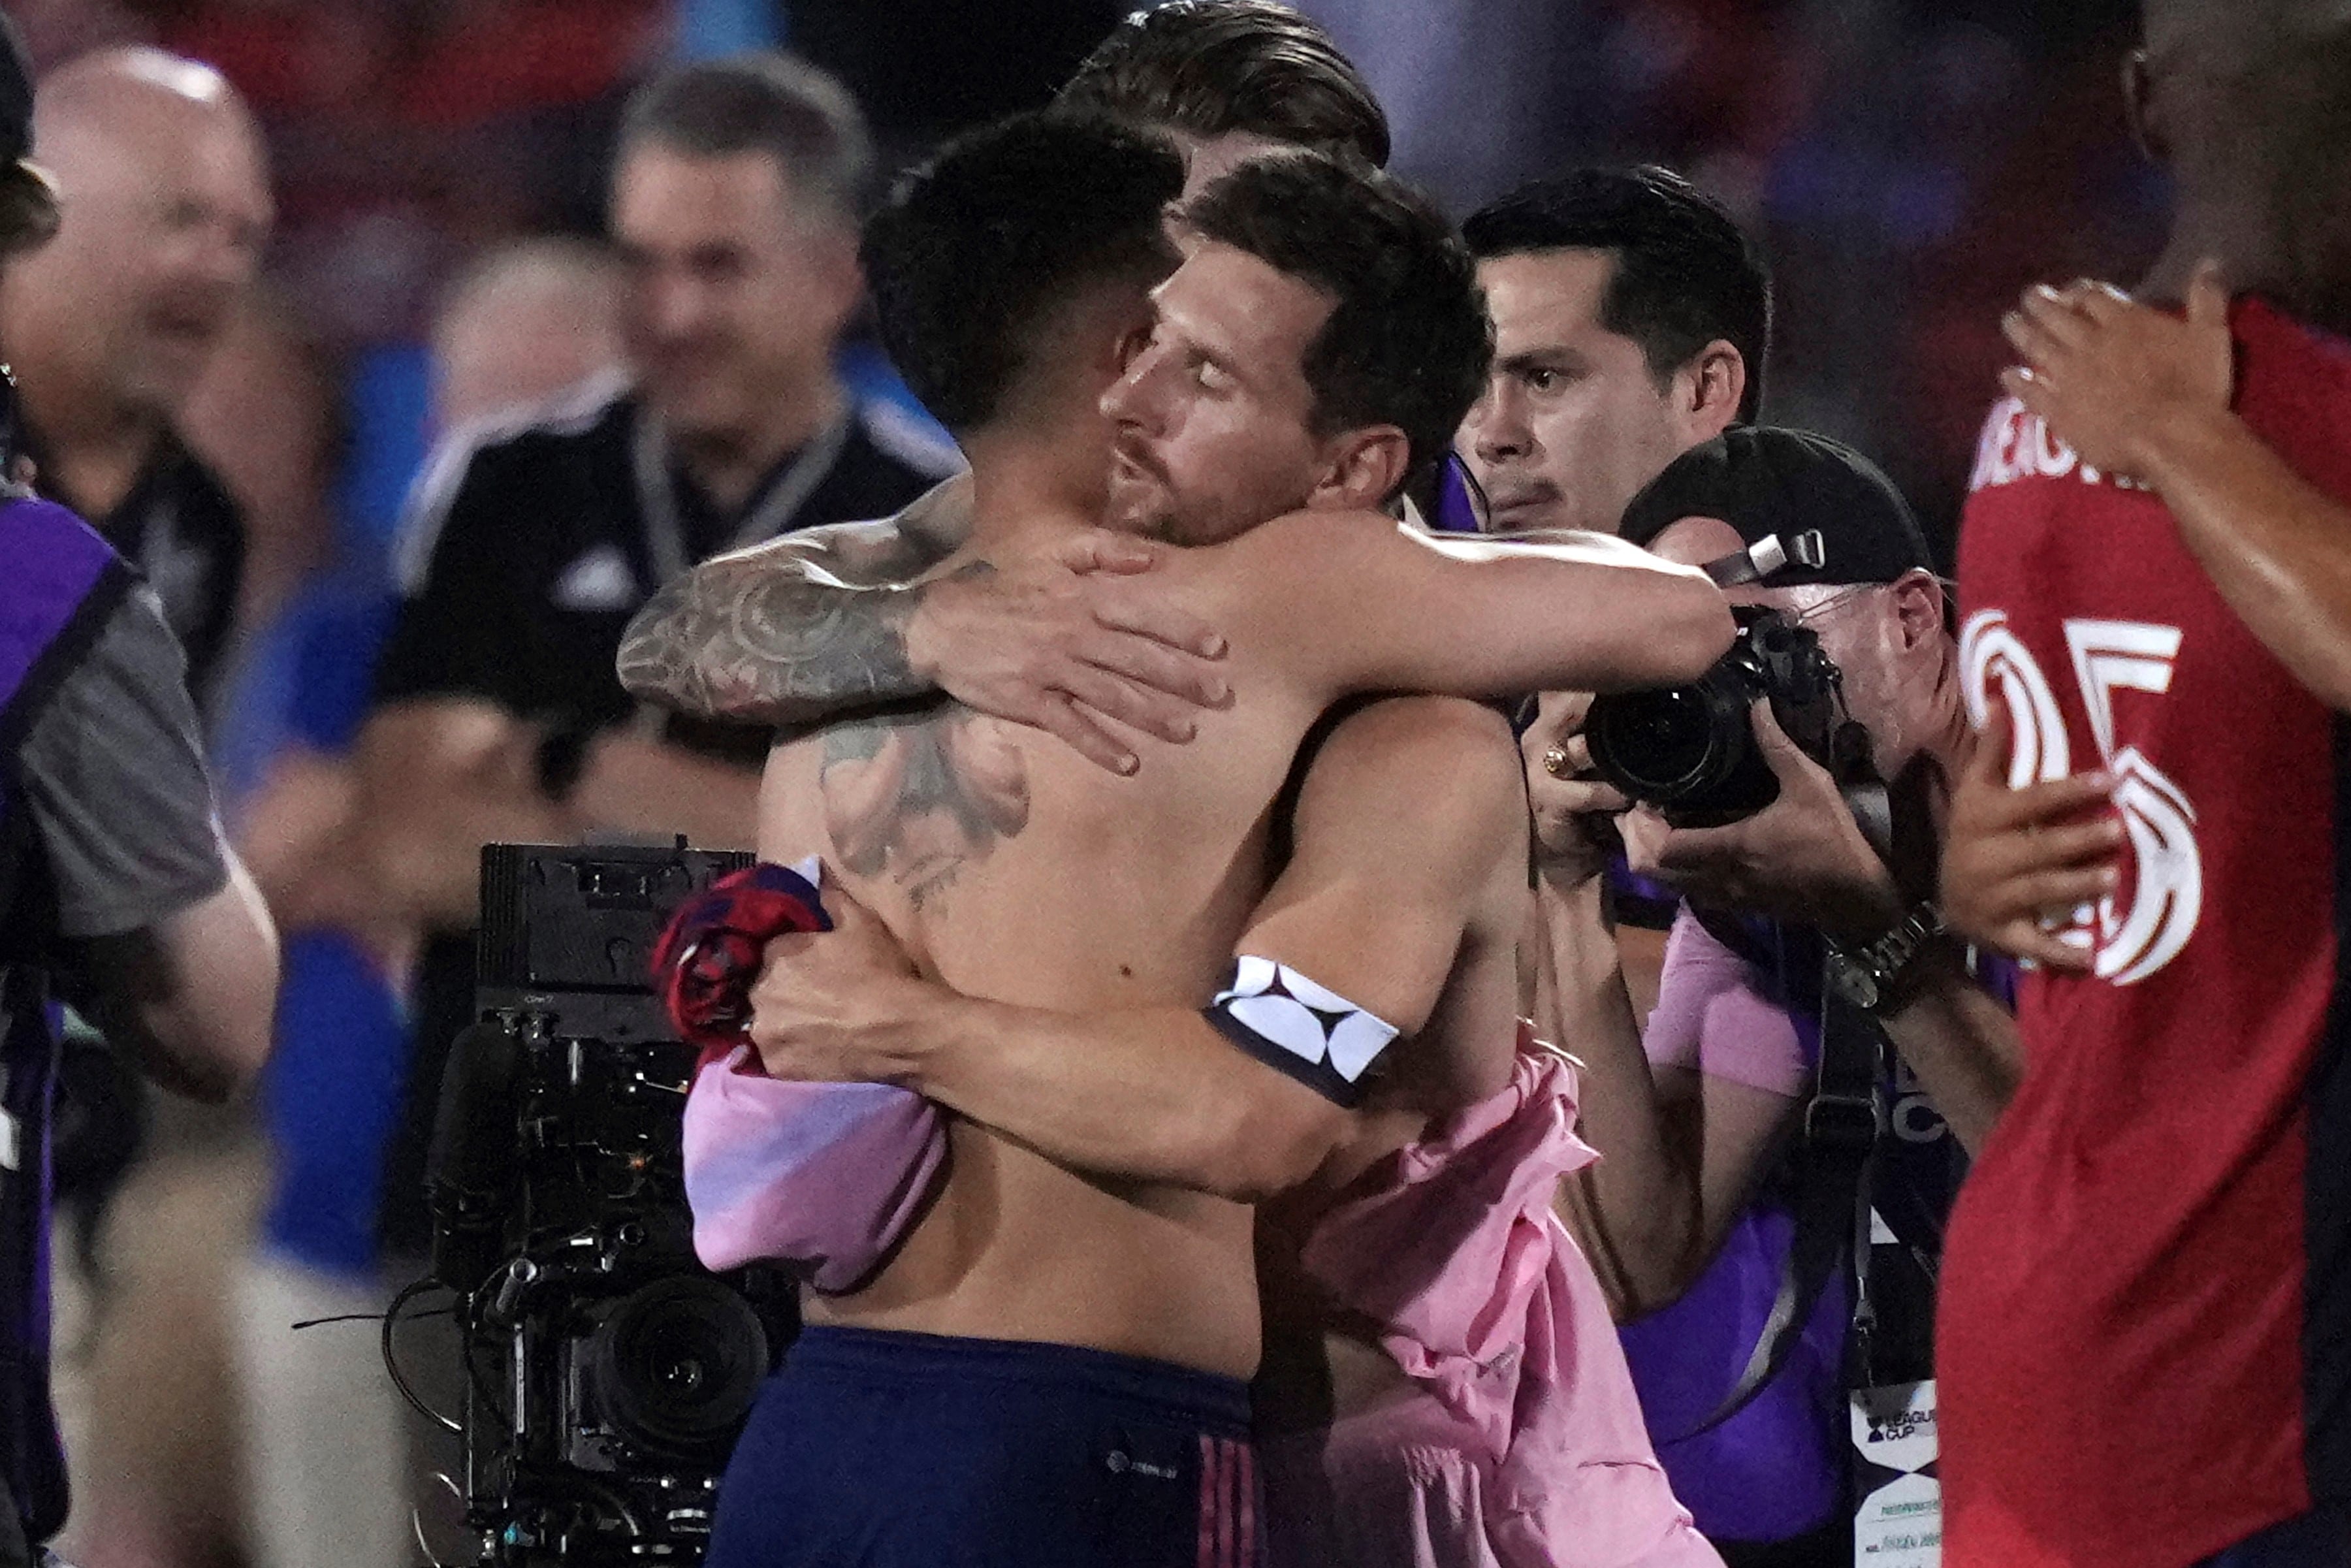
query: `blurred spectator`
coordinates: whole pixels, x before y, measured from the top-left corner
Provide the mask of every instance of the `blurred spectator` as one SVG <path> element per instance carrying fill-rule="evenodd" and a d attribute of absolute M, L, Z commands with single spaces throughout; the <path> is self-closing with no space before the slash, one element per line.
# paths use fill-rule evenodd
<path fill-rule="evenodd" d="M 340 447 L 332 367 L 287 301 L 272 291 L 256 291 L 231 319 L 206 369 L 183 408 L 179 423 L 187 444 L 219 477 L 244 514 L 246 546 L 242 587 L 233 623 L 242 633 L 267 624 L 307 578 L 325 562 L 334 544 L 326 504 Z"/>
<path fill-rule="evenodd" d="M 38 153 L 58 183 L 65 216 L 57 239 L 0 278 L 0 326 L 21 381 L 27 446 L 37 455 L 43 491 L 81 513 L 141 569 L 186 651 L 187 673 L 200 700 L 210 697 L 235 618 L 245 546 L 238 506 L 181 438 L 175 423 L 250 285 L 271 215 L 261 150 L 246 109 L 215 72 L 149 48 L 90 55 L 62 67 L 40 83 L 34 128 Z M 78 1476 L 109 1473 L 125 1483 L 92 1490 L 86 1522 L 119 1540 L 170 1539 L 226 1491 L 220 1465 L 187 1462 L 220 1450 L 200 1411 L 219 1406 L 214 1333 L 218 1277 L 176 1268 L 151 1250 L 135 1253 L 138 1278 L 116 1278 L 106 1301 L 112 1335 L 89 1345 L 89 1387 L 97 1414 Z M 97 1222 L 138 1139 L 140 1087 L 114 1055 L 77 1031 L 68 1040 L 60 1116 L 60 1171 L 82 1188 L 87 1257 L 99 1257 Z M 193 1193 L 199 1208 L 221 1195 L 166 1161 L 141 1178 L 156 1204 Z M 157 1361 L 155 1326 L 174 1322 L 195 1328 L 169 1362 Z M 172 1258 L 208 1258 L 190 1224 L 167 1226 Z M 59 1293 L 69 1309 L 84 1281 L 68 1277 Z"/>
<path fill-rule="evenodd" d="M 445 295 L 430 336 L 435 376 L 434 425 L 444 433 L 546 402 L 562 390 L 621 367 L 620 271 L 605 247 L 580 239 L 543 238 L 520 241 L 492 250 L 466 268 Z"/>
<path fill-rule="evenodd" d="M 402 1411 L 381 1373 L 375 1334 L 334 1326 L 296 1335 L 287 1326 L 297 1320 L 381 1311 L 387 1299 L 374 1223 L 409 1051 L 402 995 L 419 932 L 384 909 L 370 882 L 350 749 L 364 716 L 376 658 L 395 604 L 381 562 L 348 559 L 307 588 L 257 639 L 232 706 L 225 747 L 232 777 L 246 780 L 233 819 L 287 936 L 285 986 L 264 1103 L 272 1158 L 257 1245 L 236 1279 L 239 1379 L 246 1412 L 249 1551 L 261 1568 L 309 1568 L 319 1563 L 392 1568 L 406 1560 L 406 1440 Z M 443 430 L 548 401 L 569 385 L 618 368 L 618 294 L 609 257 L 580 241 L 523 241 L 485 255 L 451 290 L 434 325 L 436 392 L 433 423 Z M 289 465 L 315 477 L 309 509 L 324 511 L 324 440 Z"/>
<path fill-rule="evenodd" d="M 748 844 L 763 735 L 737 732 L 682 747 L 637 724 L 613 664 L 628 618 L 661 582 L 705 557 L 810 525 L 887 515 L 946 473 L 952 454 L 910 440 L 903 416 L 853 400 L 836 377 L 834 342 L 860 297 L 854 214 L 870 161 L 862 119 L 838 85 L 795 60 L 766 54 L 683 68 L 632 99 L 613 172 L 612 225 L 628 270 L 624 315 L 638 386 L 590 392 L 525 423 L 465 432 L 443 449 L 421 483 L 404 546 L 404 593 L 359 757 L 376 894 L 436 932 L 420 971 L 410 1115 L 387 1187 L 389 1231 L 402 1245 L 422 1250 L 421 1151 L 447 1039 L 471 1017 L 478 848 L 485 841 L 575 841 L 589 834 L 689 835 L 702 843 Z"/>
<path fill-rule="evenodd" d="M 246 109 L 223 78 L 207 68 L 147 48 L 93 55 L 61 68 L 40 85 L 36 120 L 37 152 L 60 185 L 65 219 L 57 241 L 9 270 L 0 295 L 0 325 L 19 379 L 27 432 L 44 493 L 78 511 L 146 573 L 188 655 L 193 686 L 204 700 L 234 621 L 245 548 L 238 507 L 182 439 L 173 423 L 253 277 L 272 216 L 263 152 Z"/>
<path fill-rule="evenodd" d="M 81 1269 L 57 1281 L 64 1321 L 88 1316 L 77 1382 L 60 1394 L 76 1418 L 75 1476 L 88 1492 L 75 1522 L 75 1551 L 101 1564 L 160 1552 L 171 1562 L 201 1563 L 235 1551 L 243 1531 L 233 1436 L 239 1428 L 234 1342 L 234 1268 L 250 1228 L 260 1183 L 259 1155 L 244 1115 L 203 1117 L 175 1112 L 160 1118 L 153 1145 L 119 1186 L 89 1195 Z M 326 549 L 324 496 L 335 447 L 329 381 L 311 345 L 278 303 L 256 293 L 236 313 L 181 413 L 187 442 L 216 466 L 252 525 L 243 627 L 268 612 L 256 589 L 281 603 Z M 138 1103 L 99 1096 L 100 1088 L 123 1092 L 93 1071 L 107 1058 L 68 1042 L 68 1104 L 76 1114 L 68 1153 L 87 1164 L 91 1140 Z M 231 834 L 282 925 L 285 909 L 268 841 Z M 224 789 L 233 820 L 237 780 Z"/>

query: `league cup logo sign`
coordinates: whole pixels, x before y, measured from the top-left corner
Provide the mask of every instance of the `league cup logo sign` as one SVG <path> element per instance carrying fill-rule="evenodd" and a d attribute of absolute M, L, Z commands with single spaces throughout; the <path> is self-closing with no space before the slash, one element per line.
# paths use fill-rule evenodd
<path fill-rule="evenodd" d="M 2098 756 L 2117 782 L 2113 802 L 2126 831 L 2129 873 L 2125 889 L 2076 912 L 2063 938 L 2095 949 L 2095 974 L 2117 985 L 2133 985 L 2158 972 L 2183 950 L 2200 916 L 2202 878 L 2193 806 L 2178 786 L 2130 745 L 2117 748 L 2113 703 L 2117 691 L 2160 695 L 2168 692 L 2183 636 L 2178 628 L 2127 622 L 2074 618 L 2063 623 L 2073 670 Z M 2062 779 L 2072 773 L 2070 741 L 2053 687 L 2039 664 L 1999 611 L 1971 615 L 1963 630 L 1960 653 L 1966 702 L 1979 730 L 1987 725 L 1995 695 L 2007 707 L 2013 734 L 2009 781 L 2011 789 Z"/>
<path fill-rule="evenodd" d="M 1855 1520 L 1855 1563 L 1857 1568 L 1938 1568 L 1942 1529 L 1939 1484 L 1936 1472 L 1938 1451 L 1936 1384 L 1930 1381 L 1853 1390 L 1850 1405 L 1851 1438 L 1857 1458 L 1856 1473 L 1862 1496 Z"/>

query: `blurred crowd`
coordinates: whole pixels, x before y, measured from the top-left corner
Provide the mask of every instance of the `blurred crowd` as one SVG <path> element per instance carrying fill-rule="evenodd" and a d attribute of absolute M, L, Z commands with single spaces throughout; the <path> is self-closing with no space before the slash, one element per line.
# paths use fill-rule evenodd
<path fill-rule="evenodd" d="M 882 164 L 898 165 L 952 129 L 1044 99 L 1123 8 L 1088 0 L 874 5 L 700 0 L 10 0 L 41 70 L 141 44 L 215 67 L 244 106 L 201 121 L 141 123 L 100 70 L 87 110 L 36 147 L 68 191 L 68 229 L 38 264 L 72 286 L 14 279 L 8 344 L 20 363 L 75 356 L 72 334 L 111 310 L 145 336 L 119 361 L 128 382 L 28 401 L 55 476 L 93 521 L 170 499 L 133 546 L 188 646 L 231 831 L 287 936 L 287 993 L 262 1114 L 162 1111 L 141 1153 L 99 1149 L 75 1178 L 79 1261 L 60 1269 L 62 1406 L 79 1489 L 67 1553 L 94 1567 L 279 1560 L 269 1542 L 406 1539 L 413 1433 L 374 1373 L 374 1329 L 331 1322 L 257 1350 L 239 1326 L 379 1311 L 393 1280 L 376 1211 L 390 1176 L 366 1156 L 392 1135 L 418 1019 L 432 1009 L 414 991 L 431 894 L 389 899 L 371 871 L 391 857 L 356 756 L 393 615 L 402 521 L 434 441 L 626 371 L 621 268 L 603 240 L 613 143 L 626 95 L 665 61 L 780 42 L 836 73 L 865 103 Z M 1877 455 L 1946 544 L 2003 349 L 2000 311 L 2032 277 L 2130 275 L 2158 238 L 2164 192 L 2126 139 L 2109 74 L 2130 6 L 1911 0 L 1322 0 L 1305 5 L 1363 66 L 1395 121 L 1397 172 L 1426 182 L 1462 214 L 1526 177 L 1577 163 L 1657 159 L 1690 172 L 1765 242 L 1781 284 L 1768 419 L 1841 435 Z M 234 503 L 239 538 L 205 534 L 197 486 L 108 448 L 109 402 L 156 412 Z M 104 227 L 99 209 L 124 168 L 183 152 L 191 208 L 162 236 Z M 837 372 L 913 449 L 940 440 L 844 308 Z M 95 1104 L 139 1092 L 93 1066 L 76 1091 Z M 483 768 L 545 767 L 504 737 L 483 748 Z M 346 1483 L 272 1484 L 308 1467 L 343 1468 Z M 331 1057 L 284 1049 L 306 1032 L 337 1040 Z M 326 1496 L 340 1517 L 272 1517 Z"/>

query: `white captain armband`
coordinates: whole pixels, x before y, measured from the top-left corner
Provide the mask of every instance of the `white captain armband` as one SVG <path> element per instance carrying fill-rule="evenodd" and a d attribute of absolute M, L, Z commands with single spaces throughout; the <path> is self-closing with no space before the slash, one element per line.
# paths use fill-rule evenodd
<path fill-rule="evenodd" d="M 1249 1055 L 1303 1083 L 1343 1108 L 1353 1108 L 1363 1097 L 1364 1076 L 1400 1031 L 1375 1015 L 1303 976 L 1295 969 L 1261 956 L 1238 956 L 1227 987 L 1203 1011 L 1217 1030 Z"/>

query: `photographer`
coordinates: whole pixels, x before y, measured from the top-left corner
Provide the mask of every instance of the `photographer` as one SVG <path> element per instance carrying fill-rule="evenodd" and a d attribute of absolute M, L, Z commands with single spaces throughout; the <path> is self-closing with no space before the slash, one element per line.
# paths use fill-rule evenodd
<path fill-rule="evenodd" d="M 1877 471 L 1843 447 L 1791 431 L 1734 431 L 1677 460 L 1627 509 L 1623 534 L 1687 565 L 1718 562 L 1772 537 L 1820 533 L 1823 566 L 1793 565 L 1730 592 L 1734 600 L 1779 611 L 1818 634 L 1890 796 L 1892 861 L 1874 850 L 1827 769 L 1785 737 L 1765 703 L 1752 707 L 1754 735 L 1779 788 L 1769 806 L 1727 826 L 1675 828 L 1647 807 L 1620 818 L 1632 865 L 1686 892 L 1646 1042 L 1637 1039 L 1602 914 L 1597 821 L 1567 780 L 1588 767 L 1591 741 L 1562 730 L 1573 708 L 1552 696 L 1524 743 L 1537 821 L 1547 1005 L 1538 1023 L 1590 1064 L 1583 1133 L 1606 1157 L 1568 1193 L 1569 1205 L 1628 1319 L 1625 1339 L 1661 1458 L 1705 1531 L 1734 1562 L 1826 1562 L 1844 1550 L 1847 1468 L 1841 1378 L 1850 1295 L 1833 1284 L 1755 1403 L 1708 1432 L 1694 1432 L 1733 1389 L 1771 1311 L 1792 1240 L 1792 1179 L 1783 1160 L 1816 1068 L 1824 944 L 1881 961 L 1883 997 L 1874 1017 L 1900 1054 L 1873 1199 L 1912 1249 L 1931 1256 L 1960 1169 L 1955 1148 L 1975 1148 L 1997 1114 L 2012 1075 L 2013 1035 L 2003 1010 L 1970 981 L 1955 947 L 1928 936 L 1903 962 L 1869 946 L 1902 927 L 1933 886 L 1933 841 L 1970 744 L 1943 593 L 1908 508 Z"/>
<path fill-rule="evenodd" d="M 266 1052 L 277 975 L 275 933 L 248 876 L 221 837 L 181 654 L 157 597 L 98 535 L 61 507 L 28 498 L 14 472 L 0 513 L 0 1568 L 30 1563 L 67 1515 L 65 1469 L 49 1398 L 48 1252 L 50 1116 L 59 1046 L 49 998 L 71 999 L 159 1082 L 199 1099 L 224 1100 L 252 1076 Z M 32 90 L 14 30 L 0 24 L 0 257 L 11 262 L 55 233 L 58 212 L 47 177 L 26 163 Z"/>

